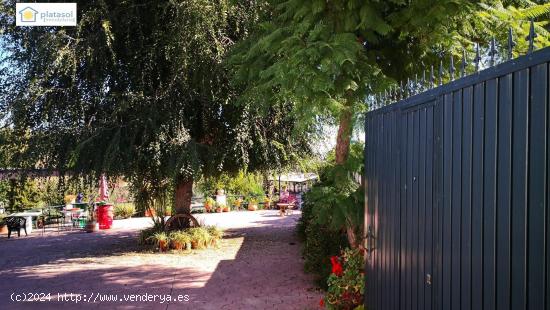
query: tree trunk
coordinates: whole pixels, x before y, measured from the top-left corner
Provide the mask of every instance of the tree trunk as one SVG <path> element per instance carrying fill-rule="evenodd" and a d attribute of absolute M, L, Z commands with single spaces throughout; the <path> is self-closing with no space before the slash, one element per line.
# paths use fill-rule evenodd
<path fill-rule="evenodd" d="M 352 129 L 353 124 L 352 123 L 353 113 L 349 108 L 342 111 L 339 122 L 339 126 L 335 150 L 335 158 L 336 164 L 344 164 L 348 157 L 350 150 L 350 145 Z"/>
<path fill-rule="evenodd" d="M 175 190 L 175 210 L 176 214 L 189 214 L 191 211 L 191 201 L 192 195 L 193 179 L 191 178 L 186 179 L 180 178 L 177 182 Z"/>

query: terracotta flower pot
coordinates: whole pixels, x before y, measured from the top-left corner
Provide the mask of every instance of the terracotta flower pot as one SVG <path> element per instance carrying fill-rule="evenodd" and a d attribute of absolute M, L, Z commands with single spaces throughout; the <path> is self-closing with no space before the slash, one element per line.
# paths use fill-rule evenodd
<path fill-rule="evenodd" d="M 222 208 L 216 208 L 216 212 L 219 213 L 223 212 L 222 211 Z"/>
<path fill-rule="evenodd" d="M 185 245 L 179 242 L 173 242 L 173 246 L 175 250 L 182 250 L 184 246 Z"/>
<path fill-rule="evenodd" d="M 249 211 L 256 211 L 258 207 L 256 206 L 258 205 L 253 204 L 251 205 L 249 205 L 248 208 Z"/>
<path fill-rule="evenodd" d="M 197 241 L 191 241 L 191 248 L 193 249 L 197 249 L 199 245 Z"/>
<path fill-rule="evenodd" d="M 8 233 L 8 229 L 6 224 L 0 224 L 0 234 L 6 234 Z"/>
<path fill-rule="evenodd" d="M 168 248 L 168 244 L 167 241 L 163 240 L 161 241 L 159 241 L 159 248 L 161 252 L 166 252 Z"/>
<path fill-rule="evenodd" d="M 227 206 L 223 208 L 223 212 L 229 212 L 230 210 L 229 206 Z"/>
<path fill-rule="evenodd" d="M 210 212 L 211 210 L 211 205 L 210 204 L 206 204 L 205 202 L 204 207 L 207 212 Z"/>

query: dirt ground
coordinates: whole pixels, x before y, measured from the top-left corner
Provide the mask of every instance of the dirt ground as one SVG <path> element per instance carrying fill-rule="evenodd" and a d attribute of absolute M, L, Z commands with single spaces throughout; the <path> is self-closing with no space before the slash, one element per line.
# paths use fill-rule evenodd
<path fill-rule="evenodd" d="M 150 225 L 150 218 L 140 218 L 115 221 L 113 229 L 90 234 L 79 231 L 48 231 L 43 234 L 36 230 L 27 237 L 7 239 L 7 235 L 0 235 L 0 309 L 239 309 L 317 309 L 321 295 L 310 276 L 304 274 L 299 243 L 294 233 L 296 223 L 300 216 L 299 211 L 287 217 L 279 217 L 276 211 L 241 212 L 197 215 L 201 223 L 225 228 L 226 234 L 218 249 L 199 250 L 190 252 L 161 254 L 138 246 L 136 240 L 139 230 Z"/>

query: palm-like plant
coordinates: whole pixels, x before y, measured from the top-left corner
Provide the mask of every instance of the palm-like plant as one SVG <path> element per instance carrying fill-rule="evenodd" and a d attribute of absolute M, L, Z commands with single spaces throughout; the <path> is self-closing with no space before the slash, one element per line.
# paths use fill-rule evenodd
<path fill-rule="evenodd" d="M 550 35 L 549 28 L 550 24 L 549 20 L 550 16 L 550 3 L 538 4 L 534 2 L 526 0 L 522 0 L 512 4 L 508 1 L 495 0 L 493 4 L 480 4 L 480 9 L 477 15 L 490 27 L 489 31 L 501 42 L 506 42 L 507 38 L 507 33 L 502 29 L 511 28 L 516 36 L 516 47 L 514 53 L 515 56 L 528 50 L 529 42 L 524 39 L 528 36 L 530 29 L 530 21 L 534 22 L 536 36 L 535 39 L 535 45 L 541 47 L 550 45 Z"/>

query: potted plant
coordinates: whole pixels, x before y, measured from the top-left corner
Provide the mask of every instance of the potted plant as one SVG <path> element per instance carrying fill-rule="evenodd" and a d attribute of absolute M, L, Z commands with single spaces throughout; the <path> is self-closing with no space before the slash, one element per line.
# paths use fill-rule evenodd
<path fill-rule="evenodd" d="M 223 208 L 224 206 L 220 204 L 216 203 L 215 206 L 216 206 L 215 210 L 217 213 L 221 213 L 223 210 Z"/>
<path fill-rule="evenodd" d="M 189 244 L 191 240 L 191 237 L 184 231 L 175 231 L 170 234 L 170 240 L 173 248 L 177 250 L 181 250 Z"/>
<path fill-rule="evenodd" d="M 166 252 L 168 248 L 169 236 L 164 232 L 157 232 L 150 237 L 153 241 L 159 248 L 160 252 Z"/>
<path fill-rule="evenodd" d="M 266 209 L 270 209 L 270 206 L 271 200 L 267 195 L 264 199 L 264 208 Z"/>
<path fill-rule="evenodd" d="M 5 234 L 8 233 L 7 225 L 5 221 L 5 219 L 6 215 L 2 213 L 1 215 L 0 213 L 0 232 L 1 234 Z"/>
<path fill-rule="evenodd" d="M 234 208 L 237 210 L 239 210 L 242 204 L 242 200 L 239 196 L 239 198 L 235 199 L 233 203 Z"/>
<path fill-rule="evenodd" d="M 257 199 L 254 198 L 250 198 L 248 202 L 248 210 L 251 211 L 256 211 L 258 208 L 258 203 Z"/>
<path fill-rule="evenodd" d="M 201 227 L 193 227 L 188 230 L 188 232 L 191 238 L 191 244 L 193 249 L 200 249 L 204 248 L 208 245 L 210 241 L 210 237 L 207 230 L 205 228 Z"/>
<path fill-rule="evenodd" d="M 208 226 L 207 229 L 208 233 L 210 237 L 210 244 L 215 247 L 219 246 L 218 245 L 218 241 L 223 238 L 223 234 L 224 234 L 223 230 L 215 226 Z"/>
<path fill-rule="evenodd" d="M 222 205 L 222 211 L 225 212 L 229 212 L 230 210 L 230 206 L 228 205 Z"/>
<path fill-rule="evenodd" d="M 207 212 L 210 212 L 214 206 L 215 204 L 215 200 L 213 198 L 209 197 L 205 199 L 204 206 L 204 207 Z"/>

